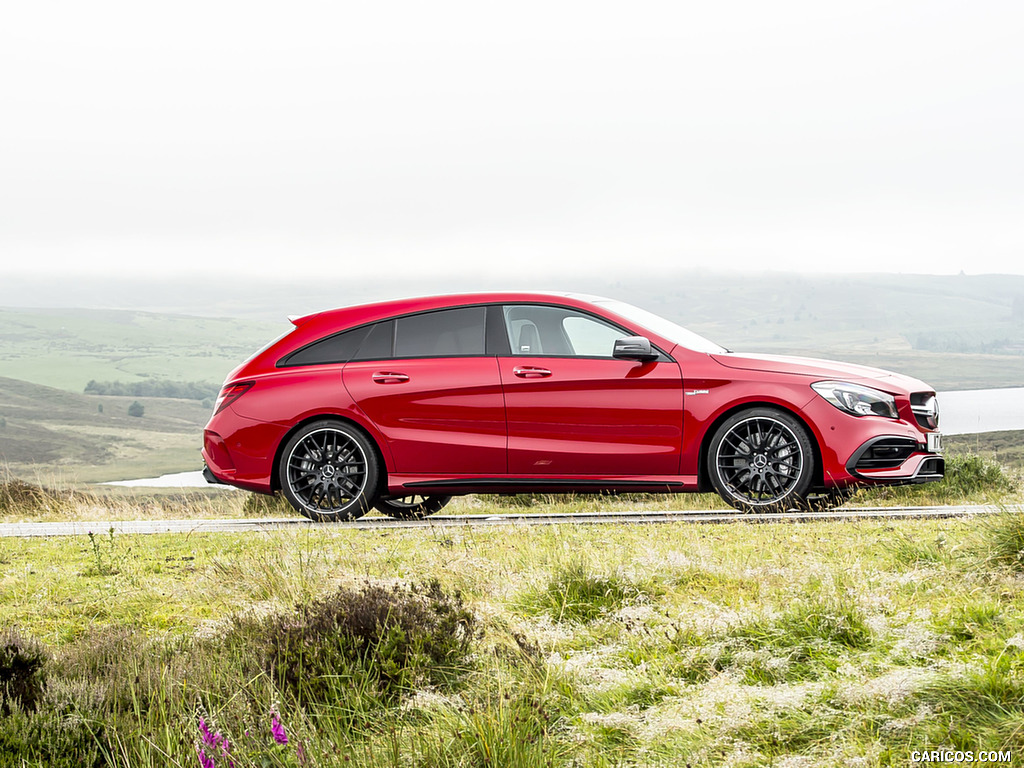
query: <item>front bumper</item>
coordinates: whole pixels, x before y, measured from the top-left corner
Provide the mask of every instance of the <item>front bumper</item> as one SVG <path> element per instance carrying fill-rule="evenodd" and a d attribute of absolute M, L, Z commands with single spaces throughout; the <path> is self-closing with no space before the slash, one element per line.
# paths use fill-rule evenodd
<path fill-rule="evenodd" d="M 914 484 L 943 480 L 945 469 L 944 459 L 940 454 L 927 451 L 927 444 L 904 436 L 882 435 L 868 440 L 857 449 L 846 463 L 846 468 L 850 475 L 862 482 L 866 481 L 875 484 Z"/>

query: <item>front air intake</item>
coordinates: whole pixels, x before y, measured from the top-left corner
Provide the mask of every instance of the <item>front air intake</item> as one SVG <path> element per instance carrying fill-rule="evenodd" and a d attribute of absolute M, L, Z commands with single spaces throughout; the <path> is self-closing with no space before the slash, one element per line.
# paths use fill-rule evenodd
<path fill-rule="evenodd" d="M 857 458 L 854 468 L 858 470 L 893 469 L 899 467 L 917 450 L 918 444 L 914 440 L 907 438 L 890 437 L 877 440 L 865 447 L 862 454 Z"/>

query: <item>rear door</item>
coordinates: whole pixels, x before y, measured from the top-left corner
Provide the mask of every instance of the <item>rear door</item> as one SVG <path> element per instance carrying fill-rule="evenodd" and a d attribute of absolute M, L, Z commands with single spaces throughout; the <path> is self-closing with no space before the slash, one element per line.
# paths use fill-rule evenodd
<path fill-rule="evenodd" d="M 502 308 L 511 354 L 497 358 L 506 400 L 509 474 L 530 476 L 559 475 L 636 476 L 679 474 L 682 427 L 682 382 L 678 364 L 663 354 L 658 361 L 643 363 L 612 358 L 614 340 L 635 334 L 597 317 L 570 308 L 547 305 L 508 305 Z"/>
<path fill-rule="evenodd" d="M 398 473 L 447 475 L 504 474 L 506 470 L 506 441 L 504 403 L 496 357 L 485 356 L 485 306 L 473 306 L 440 310 L 401 317 L 384 323 L 369 336 L 370 348 L 365 354 L 362 349 L 343 370 L 343 382 L 360 409 L 375 423 L 387 441 Z"/>

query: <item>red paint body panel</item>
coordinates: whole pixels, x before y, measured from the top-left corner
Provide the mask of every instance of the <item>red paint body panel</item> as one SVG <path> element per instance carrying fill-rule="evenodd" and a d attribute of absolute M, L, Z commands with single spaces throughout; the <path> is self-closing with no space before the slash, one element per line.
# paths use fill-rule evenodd
<path fill-rule="evenodd" d="M 678 475 L 682 432 L 682 384 L 678 366 L 673 362 L 642 363 L 611 359 L 532 357 L 514 356 L 497 359 L 505 394 L 508 424 L 508 472 L 514 475 Z M 535 378 L 516 375 L 515 370 L 531 368 L 550 371 L 550 376 Z"/>
<path fill-rule="evenodd" d="M 543 491 L 557 485 L 560 490 L 696 490 L 703 481 L 703 455 L 715 426 L 739 408 L 768 405 L 787 410 L 808 426 L 819 458 L 819 487 L 901 482 L 912 478 L 929 455 L 923 448 L 928 430 L 919 426 L 911 409 L 910 393 L 932 393 L 923 382 L 886 371 L 819 360 L 692 351 L 601 306 L 577 297 L 530 293 L 493 293 L 406 299 L 327 311 L 296 320 L 294 329 L 233 370 L 225 383 L 255 382 L 239 399 L 211 417 L 204 440 L 203 458 L 219 481 L 266 493 L 276 488 L 276 456 L 291 433 L 310 419 L 340 418 L 361 426 L 379 449 L 389 493 L 426 493 L 422 486 L 446 493 Z M 673 359 L 654 363 L 566 356 L 522 357 L 506 353 L 466 357 L 395 359 L 278 368 L 278 362 L 290 353 L 333 333 L 398 316 L 454 306 L 543 304 L 571 308 L 600 317 L 650 341 Z M 858 382 L 894 395 L 901 418 L 847 415 L 816 394 L 809 385 L 827 379 Z M 902 466 L 854 477 L 845 465 L 861 446 L 879 436 L 910 438 L 921 446 Z M 550 370 L 550 375 L 516 376 L 516 367 Z"/>
<path fill-rule="evenodd" d="M 496 359 L 490 357 L 349 362 L 344 368 L 343 380 L 352 399 L 370 422 L 374 423 L 388 445 L 392 458 L 388 471 L 405 473 L 502 474 L 506 473 L 506 430 L 504 404 Z M 409 378 L 377 376 L 382 382 L 374 381 L 374 374 L 400 374 Z"/>

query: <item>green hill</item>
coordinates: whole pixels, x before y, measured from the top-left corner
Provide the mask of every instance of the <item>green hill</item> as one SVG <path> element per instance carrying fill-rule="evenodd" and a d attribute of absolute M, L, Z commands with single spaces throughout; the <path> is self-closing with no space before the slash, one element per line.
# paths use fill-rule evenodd
<path fill-rule="evenodd" d="M 88 482 L 119 479 L 201 468 L 200 450 L 203 426 L 212 412 L 196 401 L 165 398 L 139 398 L 84 395 L 13 379 L 0 378 L 0 465 L 16 476 L 44 481 L 63 480 Z M 128 416 L 128 407 L 137 400 L 144 406 L 142 418 Z"/>
<path fill-rule="evenodd" d="M 224 318 L 209 318 L 130 311 L 70 309 L 1 309 L 0 314 L 0 371 L 5 376 L 81 393 L 90 380 L 131 382 L 153 377 L 184 381 L 203 381 L 219 384 L 233 367 L 288 328 L 286 321 L 275 324 Z"/>

